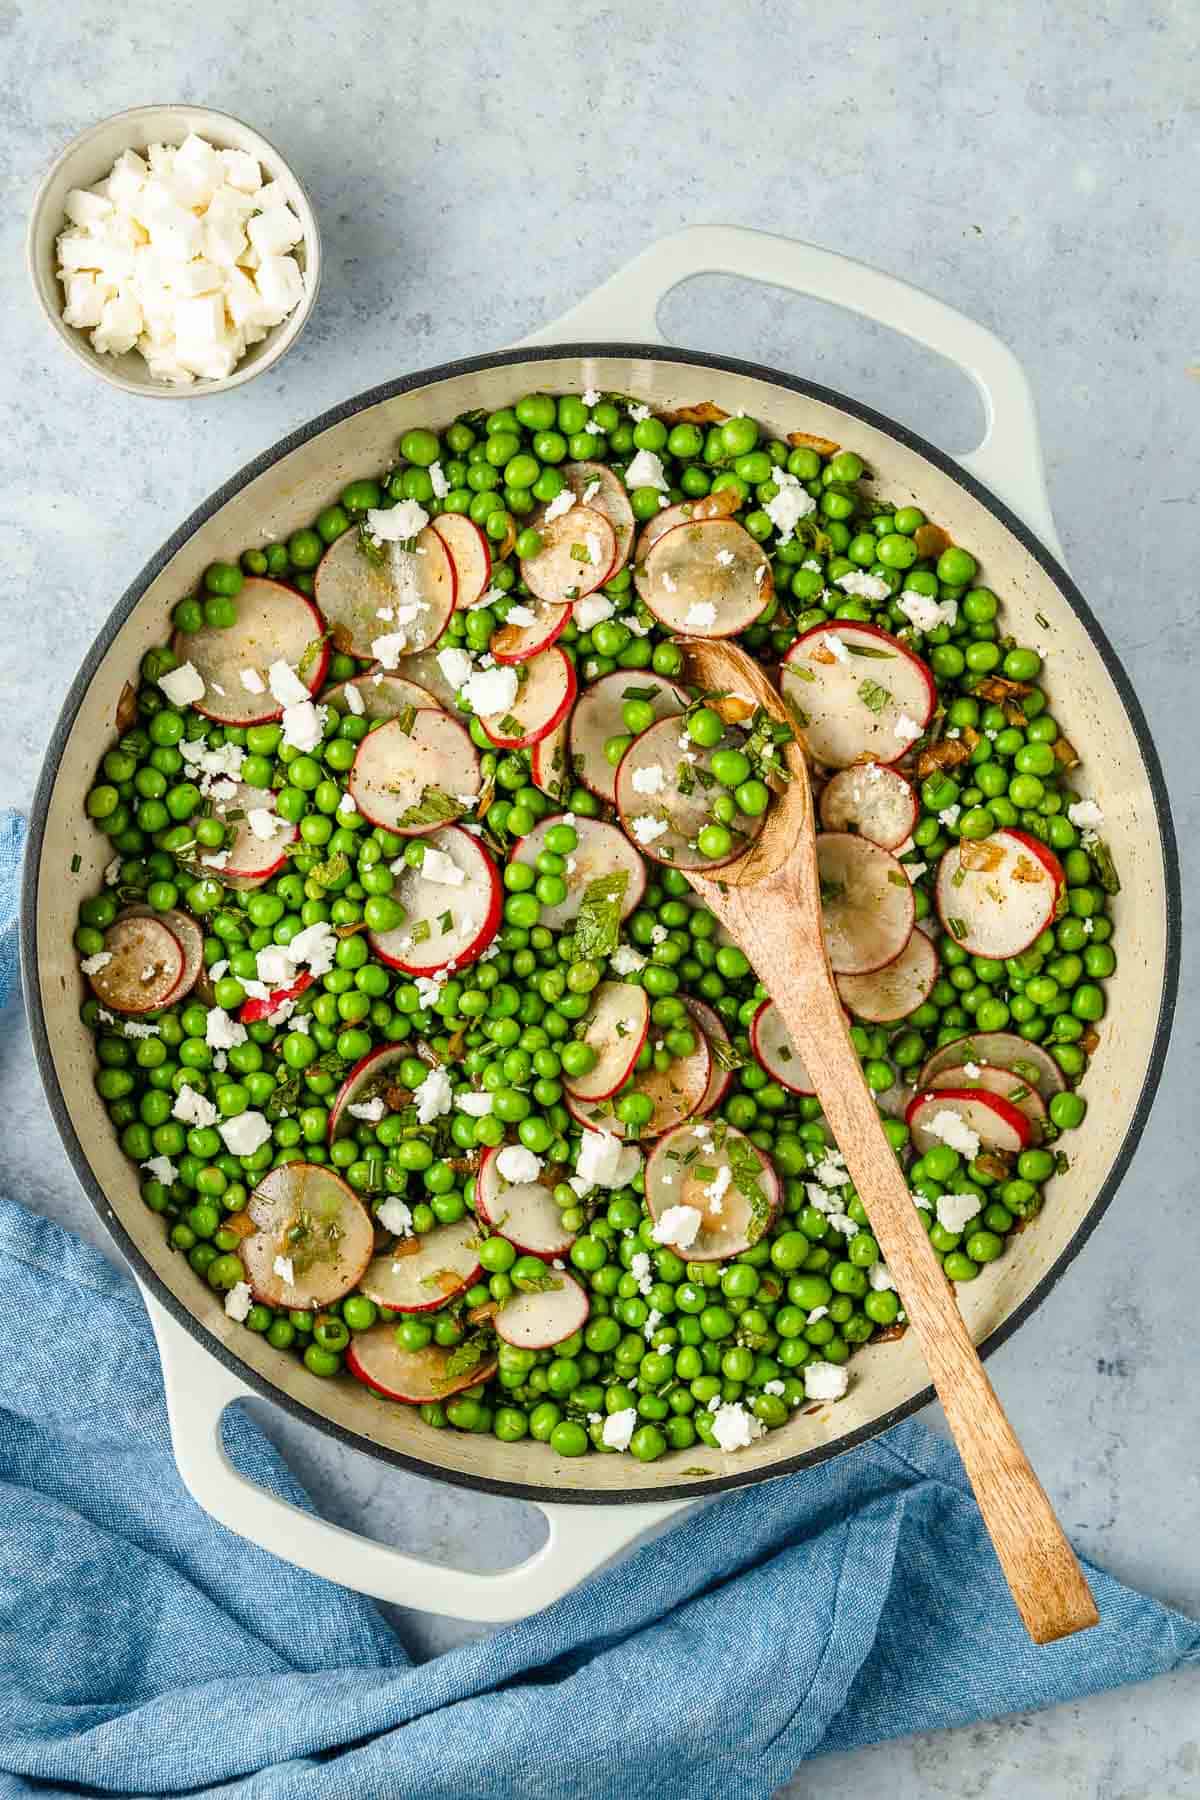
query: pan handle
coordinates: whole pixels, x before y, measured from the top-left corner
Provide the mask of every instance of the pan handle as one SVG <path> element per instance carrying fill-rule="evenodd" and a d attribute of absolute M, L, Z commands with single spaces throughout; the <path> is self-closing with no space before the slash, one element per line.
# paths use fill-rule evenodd
<path fill-rule="evenodd" d="M 846 308 L 902 333 L 958 365 L 975 383 L 985 411 L 985 437 L 975 449 L 957 460 L 1014 511 L 1061 561 L 1062 555 L 1049 503 L 1034 403 L 1027 377 L 1012 351 L 989 330 L 926 291 L 850 257 L 808 243 L 741 227 L 693 225 L 654 242 L 556 321 L 523 340 L 522 346 L 591 342 L 665 343 L 656 318 L 663 298 L 682 281 L 704 273 L 727 274 L 785 288 Z"/>
<path fill-rule="evenodd" d="M 174 1456 L 182 1479 L 193 1498 L 211 1517 L 231 1531 L 308 1572 L 374 1598 L 441 1615 L 494 1624 L 522 1618 L 549 1605 L 645 1534 L 654 1534 L 691 1502 L 585 1506 L 566 1506 L 535 1502 L 549 1524 L 546 1542 L 523 1563 L 496 1574 L 478 1574 L 428 1562 L 328 1522 L 291 1504 L 243 1475 L 231 1462 L 222 1443 L 221 1419 L 227 1405 L 258 1393 L 218 1361 L 143 1288 L 142 1292 L 159 1347 Z"/>

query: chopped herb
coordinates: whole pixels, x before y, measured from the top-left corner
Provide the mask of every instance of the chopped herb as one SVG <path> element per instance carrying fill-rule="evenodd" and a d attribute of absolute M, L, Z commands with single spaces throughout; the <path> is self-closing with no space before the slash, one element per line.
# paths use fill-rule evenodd
<path fill-rule="evenodd" d="M 960 918 L 953 917 L 947 920 L 948 927 L 954 937 L 958 940 L 962 940 L 967 934 L 967 924 Z"/>
<path fill-rule="evenodd" d="M 344 852 L 338 850 L 330 857 L 312 867 L 309 871 L 310 878 L 325 887 L 331 887 L 346 879 L 351 871 L 348 858 Z"/>
<path fill-rule="evenodd" d="M 518 738 L 524 735 L 524 729 L 520 721 L 510 713 L 506 713 L 499 723 L 499 729 L 504 737 Z"/>
<path fill-rule="evenodd" d="M 727 1072 L 731 1072 L 745 1066 L 745 1060 L 731 1040 L 714 1035 L 710 1040 L 710 1048 L 712 1056 L 718 1067 Z"/>
<path fill-rule="evenodd" d="M 367 561 L 376 566 L 382 566 L 386 559 L 386 552 L 382 542 L 377 542 L 365 519 L 359 523 L 358 538 L 358 549 Z"/>
<path fill-rule="evenodd" d="M 890 884 L 902 888 L 909 885 L 908 878 L 902 872 L 894 871 L 888 871 L 887 878 Z"/>
<path fill-rule="evenodd" d="M 858 687 L 859 698 L 874 714 L 879 714 L 892 699 L 890 691 L 878 683 L 865 679 Z"/>
<path fill-rule="evenodd" d="M 426 786 L 422 791 L 420 801 L 400 815 L 397 824 L 402 827 L 445 823 L 460 816 L 462 809 L 454 799 L 436 786 Z"/>
<path fill-rule="evenodd" d="M 395 716 L 395 722 L 403 734 L 407 736 L 411 735 L 416 719 L 417 710 L 415 706 L 409 705 L 402 708 Z"/>
<path fill-rule="evenodd" d="M 70 867 L 71 873 L 78 873 L 81 867 L 81 856 L 77 853 L 72 856 Z"/>
<path fill-rule="evenodd" d="M 1040 1072 L 1037 1066 L 1028 1060 L 1020 1059 L 1013 1062 L 1011 1071 L 1019 1076 L 1032 1088 L 1037 1088 Z"/>
<path fill-rule="evenodd" d="M 431 927 L 428 920 L 418 920 L 413 925 L 409 934 L 414 944 L 427 941 L 431 935 Z"/>
<path fill-rule="evenodd" d="M 615 1031 L 618 1038 L 623 1039 L 629 1035 L 629 1029 L 624 1020 L 617 1020 L 615 1027 Z"/>
<path fill-rule="evenodd" d="M 824 878 L 820 879 L 820 897 L 822 905 L 833 902 L 845 896 L 845 884 Z"/>
<path fill-rule="evenodd" d="M 481 1335 L 472 1338 L 468 1338 L 452 1350 L 445 1364 L 445 1373 L 447 1383 L 477 1367 L 484 1359 L 490 1348 L 489 1341 Z"/>
<path fill-rule="evenodd" d="M 809 683 L 815 683 L 816 679 L 815 672 L 796 663 L 788 662 L 787 667 L 789 673 Z"/>
<path fill-rule="evenodd" d="M 628 701 L 640 701 L 652 704 L 657 698 L 661 690 L 657 687 L 630 687 L 622 691 L 622 699 Z"/>
<path fill-rule="evenodd" d="M 889 660 L 895 659 L 895 653 L 887 652 L 878 648 L 846 642 L 845 647 L 850 655 L 863 658 Z"/>
<path fill-rule="evenodd" d="M 775 1053 L 778 1059 L 786 1063 L 790 1063 L 793 1059 L 793 1054 L 789 1045 L 784 1043 L 777 1046 Z"/>
<path fill-rule="evenodd" d="M 716 1182 L 718 1171 L 715 1166 L 704 1164 L 699 1164 L 691 1171 L 696 1179 L 706 1185 Z"/>
<path fill-rule="evenodd" d="M 1066 1153 L 1062 1151 L 1058 1151 L 1055 1155 L 1055 1171 L 1060 1174 L 1064 1174 L 1069 1170 L 1070 1164 Z"/>
<path fill-rule="evenodd" d="M 727 1138 L 725 1148 L 734 1184 L 742 1195 L 751 1203 L 751 1219 L 746 1240 L 752 1245 L 762 1237 L 770 1218 L 770 1205 L 761 1185 L 762 1167 L 757 1152 L 749 1141 L 739 1136 Z"/>
<path fill-rule="evenodd" d="M 1035 620 L 1038 625 L 1044 629 L 1050 629 L 1050 622 L 1040 611 L 1035 614 Z"/>
<path fill-rule="evenodd" d="M 1106 842 L 1098 838 L 1087 847 L 1100 884 L 1106 894 L 1115 895 L 1121 891 L 1121 885 L 1110 850 Z"/>
<path fill-rule="evenodd" d="M 548 1267 L 534 1273 L 516 1275 L 513 1279 L 513 1285 L 520 1291 L 530 1293 L 556 1291 L 563 1287 L 563 1281 L 555 1276 Z"/>
<path fill-rule="evenodd" d="M 573 561 L 584 563 L 590 563 L 590 554 L 585 544 L 573 543 L 570 548 L 570 556 Z"/>
<path fill-rule="evenodd" d="M 579 590 L 578 585 L 564 589 L 564 599 L 573 601 L 579 597 Z"/>
<path fill-rule="evenodd" d="M 966 869 L 960 864 L 951 877 L 951 885 L 956 888 L 960 887 L 965 883 Z"/>
<path fill-rule="evenodd" d="M 453 929 L 453 918 L 451 910 L 447 909 L 443 914 L 439 915 L 437 922 L 439 927 L 439 931 L 443 935 Z"/>
<path fill-rule="evenodd" d="M 716 778 L 711 771 L 699 764 L 691 765 L 696 779 L 705 791 L 711 790 L 716 784 Z"/>
<path fill-rule="evenodd" d="M 308 642 L 300 658 L 297 668 L 297 673 L 300 680 L 304 683 L 318 661 L 325 643 L 325 636 L 321 635 Z"/>
<path fill-rule="evenodd" d="M 587 883 L 575 925 L 575 961 L 589 961 L 612 955 L 618 945 L 622 905 L 629 882 L 629 870 L 621 869 L 595 879 Z"/>
<path fill-rule="evenodd" d="M 1028 1097 L 1031 1091 L 1029 1087 L 1023 1084 L 1009 1091 L 1007 1098 L 1011 1103 L 1016 1103 Z"/>
<path fill-rule="evenodd" d="M 682 761 L 677 768 L 675 780 L 675 785 L 678 792 L 685 797 L 689 797 L 695 790 L 696 784 L 695 776 L 692 767 Z"/>

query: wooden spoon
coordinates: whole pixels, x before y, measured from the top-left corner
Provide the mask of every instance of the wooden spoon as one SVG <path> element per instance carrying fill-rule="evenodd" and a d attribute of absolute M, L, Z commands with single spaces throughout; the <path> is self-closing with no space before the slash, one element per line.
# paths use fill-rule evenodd
<path fill-rule="evenodd" d="M 1079 1563 L 989 1381 L 959 1310 L 951 1285 L 940 1269 L 851 1043 L 824 946 L 812 801 L 804 756 L 798 742 L 784 748 L 792 779 L 772 803 L 761 833 L 741 857 L 708 876 L 686 870 L 689 882 L 738 943 L 767 986 L 811 1079 L 914 1329 L 1019 1614 L 1034 1642 L 1048 1643 L 1098 1623 L 1097 1609 Z M 704 690 L 730 696 L 713 701 L 715 711 L 746 717 L 746 699 L 796 727 L 779 694 L 745 653 L 721 641 L 682 639 L 690 680 Z"/>

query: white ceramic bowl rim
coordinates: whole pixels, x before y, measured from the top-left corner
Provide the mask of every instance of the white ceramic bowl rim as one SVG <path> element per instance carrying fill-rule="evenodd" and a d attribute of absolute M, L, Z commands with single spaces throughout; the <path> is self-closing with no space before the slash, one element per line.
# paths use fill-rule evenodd
<path fill-rule="evenodd" d="M 568 1505 L 644 1503 L 646 1491 L 570 1488 L 501 1479 L 443 1467 L 435 1456 L 417 1457 L 359 1436 L 289 1395 L 215 1339 L 158 1276 L 109 1205 L 76 1131 L 53 1059 L 39 982 L 38 900 L 45 822 L 64 747 L 92 680 L 114 638 L 155 578 L 198 528 L 249 483 L 308 440 L 369 407 L 446 379 L 490 369 L 554 360 L 615 357 L 691 365 L 755 379 L 853 415 L 925 458 L 993 515 L 1040 566 L 1085 629 L 1134 727 L 1153 807 L 1164 867 L 1165 958 L 1152 1048 L 1128 1125 L 1105 1177 L 1070 1241 L 1030 1292 L 978 1347 L 986 1358 L 1032 1317 L 1096 1229 L 1120 1185 L 1142 1134 L 1161 1078 L 1177 998 L 1181 939 L 1181 888 L 1178 849 L 1164 776 L 1142 707 L 1114 649 L 1074 581 L 1014 512 L 947 455 L 899 423 L 835 390 L 750 362 L 688 350 L 622 343 L 574 343 L 499 352 L 450 362 L 385 383 L 343 402 L 293 432 L 244 467 L 205 501 L 169 538 L 119 600 L 71 685 L 48 745 L 33 805 L 21 900 L 21 968 L 35 1053 L 52 1115 L 73 1168 L 102 1222 L 144 1284 L 192 1337 L 240 1379 L 301 1420 L 350 1447 L 419 1475 L 482 1492 Z M 771 1465 L 654 1489 L 654 1500 L 698 1499 L 811 1467 L 867 1441 L 935 1399 L 929 1385 L 852 1432 Z"/>

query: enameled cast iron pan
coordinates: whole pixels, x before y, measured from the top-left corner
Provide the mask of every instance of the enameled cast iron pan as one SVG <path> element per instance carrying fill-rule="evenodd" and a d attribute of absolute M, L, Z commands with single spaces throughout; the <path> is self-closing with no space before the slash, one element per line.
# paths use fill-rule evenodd
<path fill-rule="evenodd" d="M 918 505 L 977 555 L 1018 639 L 1048 646 L 1053 713 L 1081 752 L 1125 889 L 1115 902 L 1120 956 L 1098 1049 L 1085 1082 L 1090 1111 L 1042 1217 L 958 1297 L 985 1354 L 1028 1320 L 1101 1219 L 1136 1146 L 1161 1072 L 1176 991 L 1180 903 L 1177 859 L 1164 782 L 1143 713 L 1113 650 L 1062 564 L 1048 506 L 1031 397 L 1020 366 L 992 334 L 921 291 L 827 251 L 740 229 L 696 227 L 654 245 L 566 317 L 523 346 L 406 376 L 350 400 L 296 432 L 241 471 L 176 531 L 116 605 L 72 686 L 48 749 L 34 807 L 23 894 L 23 952 L 27 1002 L 42 1076 L 57 1125 L 82 1184 L 143 1285 L 161 1349 L 177 1459 L 194 1497 L 231 1529 L 331 1579 L 381 1597 L 465 1617 L 498 1620 L 534 1611 L 684 1504 L 819 1462 L 879 1432 L 932 1397 L 913 1336 L 857 1354 L 849 1397 L 808 1414 L 735 1454 L 679 1452 L 650 1466 L 619 1456 L 560 1461 L 547 1445 L 429 1430 L 412 1410 L 383 1400 L 349 1378 L 327 1383 L 226 1318 L 219 1298 L 168 1245 L 160 1220 L 146 1209 L 93 1086 L 92 1039 L 77 1015 L 82 994 L 72 939 L 78 901 L 96 887 L 109 845 L 85 820 L 82 804 L 128 674 L 167 631 L 170 609 L 210 562 L 267 537 L 284 537 L 335 499 L 348 479 L 387 465 L 403 430 L 509 404 L 527 390 L 623 390 L 663 410 L 706 399 L 756 417 L 778 435 L 803 428 L 859 450 L 890 500 Z M 957 463 L 879 412 L 808 382 L 748 363 L 662 347 L 655 320 L 659 300 L 682 279 L 712 271 L 747 276 L 840 304 L 906 333 L 961 365 L 981 389 L 989 427 L 981 448 Z M 220 1446 L 220 1413 L 233 1398 L 259 1392 L 333 1436 L 388 1463 L 463 1486 L 538 1501 L 550 1517 L 549 1541 L 524 1565 L 484 1577 L 434 1567 L 293 1510 L 236 1474 Z"/>

